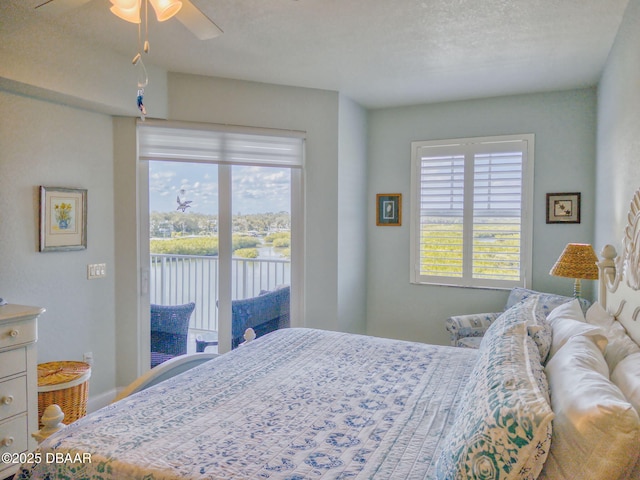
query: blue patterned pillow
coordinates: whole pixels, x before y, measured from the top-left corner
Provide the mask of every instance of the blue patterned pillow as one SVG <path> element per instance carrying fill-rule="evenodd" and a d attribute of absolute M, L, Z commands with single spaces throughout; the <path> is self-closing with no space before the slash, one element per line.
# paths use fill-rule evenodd
<path fill-rule="evenodd" d="M 533 340 L 537 346 L 539 351 L 541 364 L 545 364 L 551 348 L 553 331 L 550 322 L 548 322 L 545 312 L 545 308 L 540 295 L 531 298 L 535 298 L 532 310 L 527 319 L 527 330 L 529 335 Z"/>
<path fill-rule="evenodd" d="M 540 297 L 540 302 L 546 316 L 555 308 L 565 303 L 572 301 L 574 298 L 555 294 L 540 292 L 520 287 L 516 287 L 511 290 L 504 309 L 507 310 L 518 303 L 532 296 L 537 295 Z M 586 299 L 580 298 L 580 305 L 583 311 L 586 312 L 590 306 L 590 302 Z"/>
<path fill-rule="evenodd" d="M 541 300 L 541 295 L 528 295 L 518 303 L 514 305 L 500 315 L 493 325 L 503 322 L 510 324 L 519 323 L 526 323 L 528 334 L 534 341 L 538 347 L 542 365 L 546 362 L 552 343 L 552 328 L 546 317 L 546 307 Z M 490 326 L 484 336 L 492 336 L 493 332 Z M 495 328 L 500 328 L 499 324 Z"/>
<path fill-rule="evenodd" d="M 530 314 L 532 302 L 524 302 L 510 312 L 501 322 L 499 318 L 491 327 L 493 331 L 483 339 L 479 358 L 461 399 L 454 423 L 446 439 L 437 463 L 437 478 L 445 480 L 474 478 L 493 479 L 534 479 L 540 473 L 549 450 L 553 413 L 539 383 L 546 384 L 546 377 L 540 374 L 539 352 L 531 346 L 525 322 L 514 319 Z M 537 375 L 532 367 L 537 365 Z"/>
<path fill-rule="evenodd" d="M 528 332 L 539 346 L 541 353 L 541 357 L 546 358 L 551 342 L 552 331 L 550 325 L 546 320 L 545 308 L 538 295 L 532 295 L 526 297 L 501 314 L 487 329 L 483 338 L 489 338 L 497 332 L 503 331 L 504 324 L 511 325 L 519 323 L 524 323 L 529 327 Z M 545 332 L 537 333 L 545 327 Z"/>

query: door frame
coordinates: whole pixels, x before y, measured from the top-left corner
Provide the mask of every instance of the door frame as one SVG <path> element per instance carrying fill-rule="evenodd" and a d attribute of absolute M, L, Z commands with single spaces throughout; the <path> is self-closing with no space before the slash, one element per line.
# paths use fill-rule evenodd
<path fill-rule="evenodd" d="M 149 370 L 150 360 L 150 313 L 149 270 L 150 246 L 149 215 L 149 160 L 137 157 L 138 220 L 138 270 L 140 277 L 140 296 L 138 318 L 138 375 Z M 284 167 L 291 170 L 291 280 L 290 313 L 291 327 L 301 327 L 305 326 L 304 315 L 304 273 L 305 237 L 304 206 L 305 202 L 304 141 L 302 166 Z M 219 203 L 218 221 L 219 225 L 219 278 L 225 275 L 231 279 L 232 271 L 232 164 L 206 162 L 218 167 Z M 231 349 L 231 322 L 220 321 L 225 318 L 231 318 L 231 282 L 218 281 L 218 336 L 219 340 L 218 351 L 223 354 Z M 229 234 L 221 237 L 220 232 L 225 230 Z M 284 168 L 279 165 L 273 165 L 277 168 Z"/>

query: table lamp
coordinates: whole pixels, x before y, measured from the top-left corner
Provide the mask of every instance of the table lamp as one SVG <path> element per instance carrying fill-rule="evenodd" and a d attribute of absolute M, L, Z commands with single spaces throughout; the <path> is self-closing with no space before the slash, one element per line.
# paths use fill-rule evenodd
<path fill-rule="evenodd" d="M 581 293 L 581 279 L 598 280 L 598 267 L 597 265 L 598 259 L 591 245 L 586 244 L 571 243 L 567 245 L 549 273 L 551 275 L 575 279 L 574 288 L 574 297 L 579 298 Z"/>

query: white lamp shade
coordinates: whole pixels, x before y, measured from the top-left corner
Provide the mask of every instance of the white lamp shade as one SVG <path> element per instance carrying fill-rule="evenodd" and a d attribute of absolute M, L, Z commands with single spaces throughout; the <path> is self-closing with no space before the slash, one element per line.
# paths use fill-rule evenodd
<path fill-rule="evenodd" d="M 141 23 L 140 14 L 140 4 L 141 0 L 110 0 L 113 4 L 110 10 L 114 14 L 120 18 L 126 21 L 137 24 Z"/>
<path fill-rule="evenodd" d="M 158 21 L 162 22 L 167 20 L 173 17 L 180 10 L 182 6 L 182 2 L 179 0 L 149 0 L 156 14 Z"/>
<path fill-rule="evenodd" d="M 141 0 L 110 0 L 112 4 L 113 5 L 119 8 L 119 9 L 128 10 L 135 8 L 139 8 L 141 3 Z"/>

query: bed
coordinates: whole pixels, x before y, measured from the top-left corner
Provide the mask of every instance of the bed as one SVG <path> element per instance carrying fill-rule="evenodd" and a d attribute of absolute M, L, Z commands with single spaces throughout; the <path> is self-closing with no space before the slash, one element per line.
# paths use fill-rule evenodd
<path fill-rule="evenodd" d="M 22 466 L 16 479 L 275 479 L 282 480 L 325 479 L 452 479 L 456 478 L 589 479 L 640 479 L 640 300 L 638 223 L 640 194 L 636 193 L 620 256 L 610 247 L 605 248 L 600 270 L 599 300 L 585 316 L 577 299 L 560 306 L 547 315 L 539 297 L 535 295 L 505 311 L 486 333 L 478 350 L 425 344 L 312 329 L 284 329 L 273 332 L 106 407 L 62 429 L 39 446 L 38 461 Z"/>

